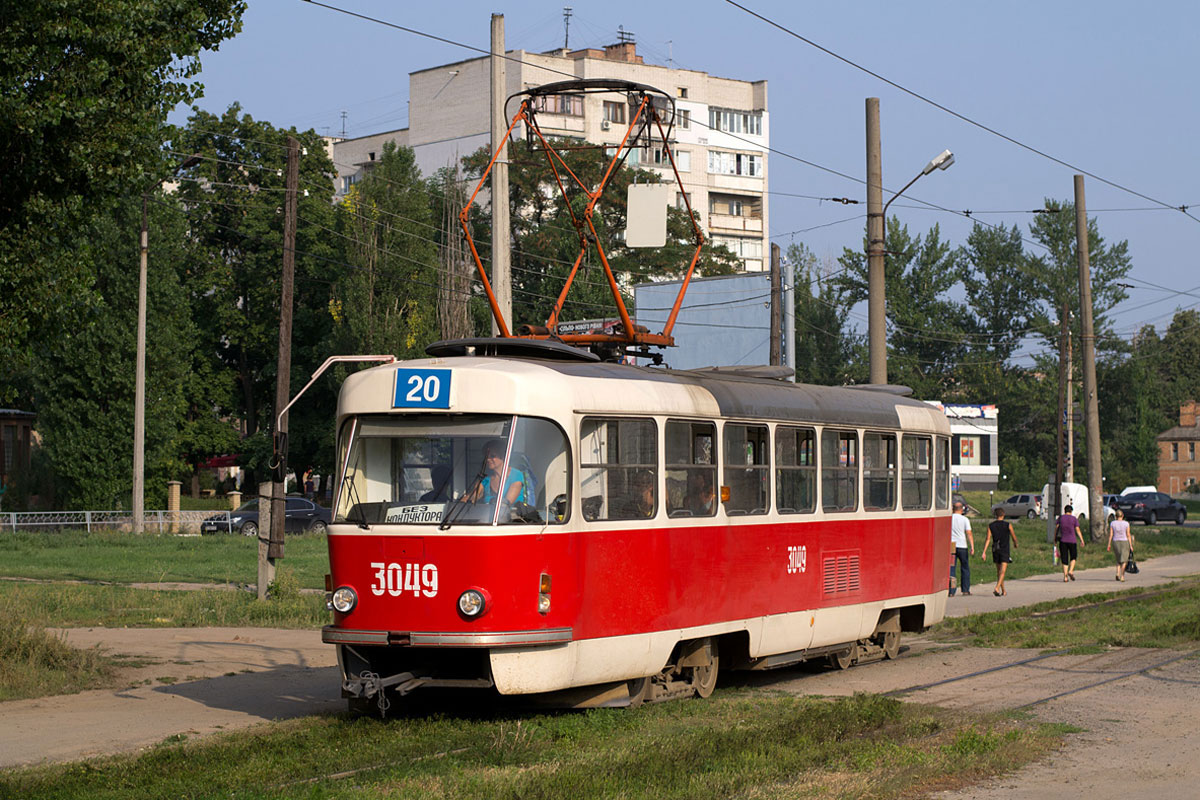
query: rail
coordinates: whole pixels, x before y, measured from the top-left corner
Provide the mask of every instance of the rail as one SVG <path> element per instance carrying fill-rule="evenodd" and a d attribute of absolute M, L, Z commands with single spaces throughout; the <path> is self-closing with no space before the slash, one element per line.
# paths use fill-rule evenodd
<path fill-rule="evenodd" d="M 61 531 L 82 529 L 90 532 L 97 530 L 114 530 L 120 532 L 133 532 L 133 515 L 131 511 L 111 511 L 85 510 L 79 511 L 16 512 L 0 512 L 0 531 L 14 533 L 21 530 Z M 212 519 L 222 524 L 226 532 L 230 530 L 229 512 L 210 509 L 206 510 L 148 510 L 144 512 L 144 530 L 149 533 L 199 534 L 202 522 Z"/>

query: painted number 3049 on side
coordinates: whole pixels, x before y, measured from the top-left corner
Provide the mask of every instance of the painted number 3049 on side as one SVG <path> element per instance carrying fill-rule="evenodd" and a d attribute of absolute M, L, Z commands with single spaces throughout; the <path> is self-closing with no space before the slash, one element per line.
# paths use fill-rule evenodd
<path fill-rule="evenodd" d="M 397 563 L 371 562 L 370 566 L 374 573 L 374 580 L 370 587 L 372 594 L 379 596 L 386 594 L 397 597 L 409 592 L 415 597 L 425 596 L 431 598 L 436 596 L 438 588 L 438 573 L 436 565 L 430 564 L 409 563 L 401 564 Z"/>

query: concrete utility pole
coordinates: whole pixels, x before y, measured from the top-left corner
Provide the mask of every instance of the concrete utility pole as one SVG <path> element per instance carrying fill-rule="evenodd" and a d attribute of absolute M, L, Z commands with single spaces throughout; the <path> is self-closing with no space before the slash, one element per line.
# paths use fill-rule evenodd
<path fill-rule="evenodd" d="M 1079 275 L 1083 355 L 1083 386 L 1085 406 L 1085 422 L 1089 495 L 1089 512 L 1090 541 L 1097 542 L 1101 537 L 1104 529 L 1105 515 L 1102 499 L 1102 469 L 1096 377 L 1093 314 L 1090 279 L 1090 261 L 1084 183 L 1084 176 L 1077 174 L 1074 178 L 1077 244 Z"/>
<path fill-rule="evenodd" d="M 493 168 L 491 175 L 492 234 L 492 283 L 498 306 L 508 328 L 512 330 L 512 308 L 509 188 L 507 154 L 502 153 Z M 504 15 L 494 13 L 491 17 L 491 148 L 494 153 L 506 134 L 508 126 L 505 116 L 506 69 Z M 500 326 L 493 319 L 492 328 L 493 337 L 500 334 Z"/>
<path fill-rule="evenodd" d="M 140 233 L 140 249 L 137 327 L 136 336 L 136 361 L 134 427 L 133 480 L 132 496 L 133 532 L 139 534 L 144 533 L 144 501 L 145 369 L 148 262 L 148 194 L 143 194 L 142 213 L 142 225 Z"/>
<path fill-rule="evenodd" d="M 1065 330 L 1066 342 L 1066 381 L 1065 385 L 1066 437 L 1065 480 L 1070 483 L 1074 483 L 1074 416 L 1073 377 L 1073 350 L 1072 333 L 1070 327 L 1070 313 L 1068 310 L 1065 316 L 1066 326 Z"/>
<path fill-rule="evenodd" d="M 769 332 L 770 338 L 769 363 L 773 366 L 781 365 L 783 361 L 781 348 L 782 342 L 782 303 L 781 280 L 781 254 L 779 244 L 772 243 L 770 247 L 770 317 Z"/>
<path fill-rule="evenodd" d="M 1044 507 L 1047 508 L 1047 542 L 1053 542 L 1055 520 L 1063 511 L 1061 488 L 1064 478 L 1064 442 L 1066 406 L 1065 401 L 1067 381 L 1067 365 L 1068 305 L 1064 302 L 1060 309 L 1060 328 L 1056 436 L 1056 470 L 1050 496 L 1043 498 Z"/>
<path fill-rule="evenodd" d="M 275 476 L 271 487 L 270 528 L 260 528 L 259 596 L 263 597 L 269 579 L 264 579 L 265 569 L 274 574 L 274 560 L 284 556 L 284 536 L 285 526 L 288 416 L 286 410 L 290 400 L 290 380 L 295 242 L 297 215 L 299 141 L 289 136 L 285 190 L 279 341 L 275 406 L 277 416 L 274 437 Z M 263 544 L 264 532 L 268 540 L 265 555 Z M 260 509 L 264 501 L 260 497 Z"/>
<path fill-rule="evenodd" d="M 788 381 L 795 382 L 796 357 L 795 348 L 795 266 L 789 258 L 786 264 L 785 282 L 783 294 L 784 310 L 784 324 L 785 364 L 793 371 Z"/>
<path fill-rule="evenodd" d="M 885 273 L 885 222 L 883 213 L 879 99 L 868 97 L 866 102 L 867 188 L 868 286 L 868 312 L 869 380 L 870 384 L 887 384 Z"/>

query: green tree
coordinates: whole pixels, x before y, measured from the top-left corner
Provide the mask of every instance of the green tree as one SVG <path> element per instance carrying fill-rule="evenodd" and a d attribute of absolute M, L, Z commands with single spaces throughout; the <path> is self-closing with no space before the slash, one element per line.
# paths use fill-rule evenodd
<path fill-rule="evenodd" d="M 437 252 L 429 195 L 426 184 L 422 181 L 411 149 L 386 143 L 380 160 L 351 190 L 338 208 L 338 227 L 345 244 L 346 260 L 350 266 L 335 285 L 331 302 L 335 323 L 334 332 L 339 353 L 390 353 L 402 359 L 422 357 L 426 346 L 438 338 L 437 302 L 438 277 Z"/>
<path fill-rule="evenodd" d="M 200 95 L 201 85 L 192 80 L 199 69 L 198 53 L 216 47 L 239 30 L 245 0 L 110 0 L 100 3 L 77 0 L 4 3 L 0 33 L 0 162 L 5 165 L 0 191 L 0 347 L 0 360 L 18 366 L 16 380 L 28 375 L 30 342 L 43 336 L 38 326 L 97 282 L 73 253 L 74 231 L 87 225 L 96 208 L 109 208 L 112 196 L 138 196 L 167 172 L 161 146 L 161 127 L 171 109 Z M 22 396 L 19 383 L 4 381 L 0 386 L 0 401 Z"/>
<path fill-rule="evenodd" d="M 111 202 L 92 216 L 90 224 L 74 233 L 74 256 L 94 278 L 86 290 L 71 294 L 55 312 L 61 326 L 59 335 L 43 337 L 33 345 L 34 385 L 42 447 L 54 473 L 57 495 L 52 502 L 61 507 L 95 509 L 128 508 L 131 502 L 138 270 L 136 266 L 141 208 L 140 199 Z M 150 205 L 151 252 L 147 297 L 145 456 L 146 494 L 149 507 L 166 505 L 166 481 L 183 476 L 179 442 L 186 424 L 188 373 L 195 336 L 180 270 L 187 261 L 184 219 L 177 212 L 156 201 Z"/>
<path fill-rule="evenodd" d="M 176 152 L 198 153 L 202 160 L 183 175 L 179 191 L 198 254 L 189 264 L 190 301 L 199 331 L 199 349 L 210 362 L 195 369 L 233 389 L 225 395 L 232 406 L 216 408 L 216 417 L 231 416 L 241 421 L 245 438 L 239 447 L 252 482 L 261 477 L 276 413 L 274 402 L 278 351 L 282 230 L 288 134 L 298 139 L 305 151 L 301 156 L 296 241 L 290 396 L 300 389 L 323 359 L 334 352 L 331 290 L 346 268 L 332 204 L 332 165 L 317 133 L 282 130 L 253 118 L 235 104 L 219 117 L 196 109 L 186 127 L 176 131 L 172 144 Z M 310 465 L 327 474 L 333 460 L 331 433 L 336 388 L 323 381 L 289 412 L 289 464 L 302 468 Z"/>
<path fill-rule="evenodd" d="M 886 316 L 888 329 L 888 380 L 912 388 L 917 398 L 934 399 L 960 398 L 964 389 L 970 394 L 970 387 L 960 387 L 958 367 L 969 351 L 968 332 L 970 316 L 964 305 L 946 296 L 959 282 L 961 253 L 940 238 L 940 228 L 935 225 L 926 235 L 913 238 L 896 217 L 888 221 L 885 243 Z M 839 262 L 845 271 L 835 280 L 850 304 L 868 299 L 868 273 L 864 242 L 863 251 L 844 250 Z"/>
<path fill-rule="evenodd" d="M 789 245 L 786 256 L 794 269 L 796 375 L 799 382 L 826 385 L 839 385 L 865 382 L 867 375 L 862 339 L 846 329 L 846 320 L 852 304 L 847 301 L 845 290 L 822 271 L 821 265 L 814 254 L 802 243 Z"/>

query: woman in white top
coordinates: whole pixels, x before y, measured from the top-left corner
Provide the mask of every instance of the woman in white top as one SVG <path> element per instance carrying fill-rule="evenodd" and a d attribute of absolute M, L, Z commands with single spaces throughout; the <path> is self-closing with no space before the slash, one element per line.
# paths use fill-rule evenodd
<path fill-rule="evenodd" d="M 1124 581 L 1125 568 L 1131 554 L 1134 541 L 1129 522 L 1124 519 L 1123 511 L 1118 509 L 1110 526 L 1107 550 L 1114 552 L 1117 562 L 1116 581 Z"/>

